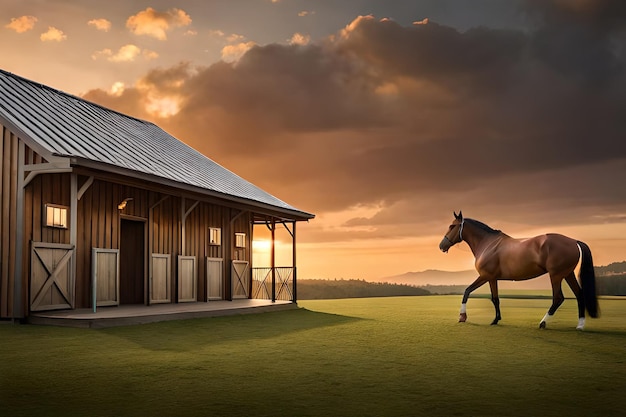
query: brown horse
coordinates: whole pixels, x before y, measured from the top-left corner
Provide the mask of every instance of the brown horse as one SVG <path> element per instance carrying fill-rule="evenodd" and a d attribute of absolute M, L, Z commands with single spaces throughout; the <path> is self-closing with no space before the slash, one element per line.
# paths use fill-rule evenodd
<path fill-rule="evenodd" d="M 489 282 L 496 315 L 491 325 L 496 325 L 501 318 L 497 280 L 510 280 L 517 281 L 531 279 L 548 273 L 552 284 L 553 302 L 547 313 L 540 322 L 540 328 L 545 328 L 547 322 L 554 314 L 564 300 L 561 284 L 564 278 L 575 295 L 578 303 L 579 321 L 577 329 L 583 330 L 585 322 L 585 308 L 591 317 L 598 317 L 599 313 L 595 288 L 595 277 L 591 252 L 588 246 L 584 243 L 559 234 L 547 234 L 525 239 L 515 239 L 478 221 L 463 217 L 461 211 L 455 218 L 438 247 L 445 253 L 454 245 L 463 241 L 467 243 L 475 257 L 475 267 L 480 276 L 464 291 L 460 314 L 459 323 L 467 320 L 466 304 L 471 292 Z M 578 283 L 574 271 L 581 257 L 580 277 L 582 290 Z"/>

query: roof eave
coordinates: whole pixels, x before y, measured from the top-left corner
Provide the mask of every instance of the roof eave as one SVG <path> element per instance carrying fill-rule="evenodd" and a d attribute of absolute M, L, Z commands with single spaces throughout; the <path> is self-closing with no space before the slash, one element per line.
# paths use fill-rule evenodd
<path fill-rule="evenodd" d="M 78 166 L 102 171 L 134 178 L 191 192 L 239 204 L 256 208 L 260 213 L 282 218 L 283 220 L 300 221 L 307 221 L 316 218 L 314 214 L 298 210 L 293 210 L 264 203 L 254 200 L 223 193 L 199 187 L 165 178 L 159 176 L 136 171 L 109 164 L 78 157 L 69 157 L 71 166 Z"/>

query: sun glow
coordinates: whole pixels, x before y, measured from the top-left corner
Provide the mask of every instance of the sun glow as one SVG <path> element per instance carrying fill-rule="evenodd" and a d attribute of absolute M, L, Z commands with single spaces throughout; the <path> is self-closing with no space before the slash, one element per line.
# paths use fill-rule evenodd
<path fill-rule="evenodd" d="M 271 247 L 272 243 L 271 240 L 265 239 L 255 239 L 252 243 L 252 247 L 253 251 L 261 253 L 268 253 L 271 251 Z"/>

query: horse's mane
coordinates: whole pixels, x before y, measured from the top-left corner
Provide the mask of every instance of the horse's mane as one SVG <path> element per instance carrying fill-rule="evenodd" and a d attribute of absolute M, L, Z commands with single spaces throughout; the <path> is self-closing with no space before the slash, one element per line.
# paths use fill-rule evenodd
<path fill-rule="evenodd" d="M 497 230 L 492 228 L 486 224 L 476 220 L 468 218 L 467 217 L 464 221 L 469 222 L 473 225 L 490 234 L 498 234 L 502 233 L 501 230 Z"/>

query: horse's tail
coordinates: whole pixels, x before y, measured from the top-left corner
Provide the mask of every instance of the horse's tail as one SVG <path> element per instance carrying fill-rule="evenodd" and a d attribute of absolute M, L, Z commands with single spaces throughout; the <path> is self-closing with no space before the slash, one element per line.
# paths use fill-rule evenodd
<path fill-rule="evenodd" d="M 581 251 L 581 265 L 579 274 L 585 306 L 590 316 L 594 318 L 599 317 L 599 311 L 596 292 L 595 275 L 591 251 L 587 244 L 578 240 L 577 243 Z"/>

